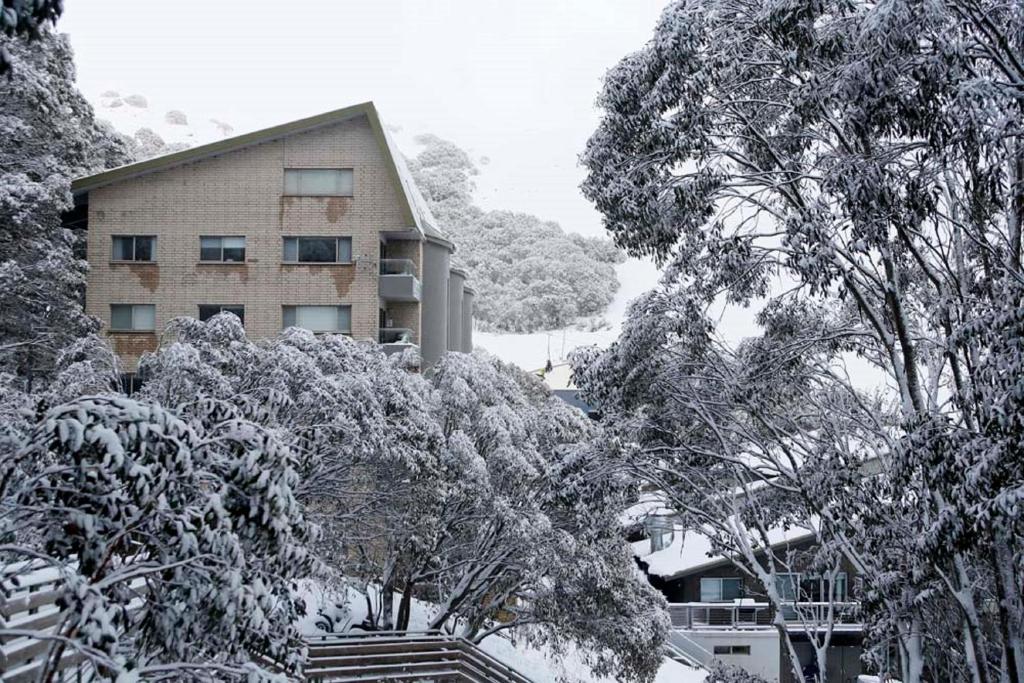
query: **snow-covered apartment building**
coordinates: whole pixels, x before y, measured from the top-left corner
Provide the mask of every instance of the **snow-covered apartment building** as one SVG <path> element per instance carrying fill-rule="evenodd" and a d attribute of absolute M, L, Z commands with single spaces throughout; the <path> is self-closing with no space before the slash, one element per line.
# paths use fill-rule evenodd
<path fill-rule="evenodd" d="M 777 683 L 804 683 L 794 674 L 786 643 L 775 623 L 777 614 L 759 581 L 741 571 L 730 558 L 715 551 L 709 538 L 698 530 L 685 528 L 677 522 L 674 515 L 653 499 L 640 503 L 624 521 L 631 527 L 634 553 L 650 581 L 668 600 L 672 626 L 668 650 L 677 660 L 706 667 L 714 659 L 743 669 Z M 805 557 L 816 542 L 814 533 L 803 528 L 770 529 L 769 538 L 773 558 L 785 558 L 786 571 L 776 571 L 776 586 L 783 604 L 781 618 L 806 676 L 817 672 L 815 650 L 810 639 L 825 643 L 827 679 L 830 683 L 857 683 L 862 672 L 860 659 L 863 629 L 859 616 L 854 568 L 843 560 L 837 570 L 823 574 L 810 571 Z M 758 552 L 759 564 L 769 566 L 764 552 Z"/>
<path fill-rule="evenodd" d="M 100 319 L 132 382 L 140 355 L 157 347 L 164 324 L 179 315 L 206 319 L 224 310 L 240 316 L 250 338 L 268 338 L 290 325 L 380 343 L 388 353 L 416 348 L 426 369 L 446 351 L 471 351 L 473 293 L 463 272 L 449 263 L 455 246 L 441 233 L 372 103 L 365 103 L 79 178 L 72 185 L 76 207 L 65 217 L 68 227 L 87 230 L 87 259 L 90 265 L 85 310 Z"/>

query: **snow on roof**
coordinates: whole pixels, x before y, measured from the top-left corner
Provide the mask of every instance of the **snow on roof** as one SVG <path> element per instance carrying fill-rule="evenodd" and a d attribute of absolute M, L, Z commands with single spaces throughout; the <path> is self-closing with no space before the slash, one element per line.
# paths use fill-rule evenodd
<path fill-rule="evenodd" d="M 632 543 L 634 554 L 647 565 L 648 574 L 664 578 L 677 578 L 722 563 L 730 561 L 729 557 L 713 551 L 711 540 L 708 536 L 695 529 L 686 529 L 677 523 L 674 527 L 674 537 L 670 545 L 658 551 L 650 552 L 650 540 L 645 540 Z M 770 546 L 803 541 L 814 538 L 816 534 L 813 529 L 793 526 L 786 529 L 779 526 L 768 531 Z M 818 520 L 812 519 L 809 526 L 814 526 Z"/>

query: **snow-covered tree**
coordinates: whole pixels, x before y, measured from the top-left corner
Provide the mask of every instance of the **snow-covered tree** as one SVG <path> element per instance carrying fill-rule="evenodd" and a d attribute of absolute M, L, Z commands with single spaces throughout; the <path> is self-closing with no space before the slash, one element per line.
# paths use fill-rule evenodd
<path fill-rule="evenodd" d="M 802 455 L 776 477 L 809 512 L 822 515 L 825 533 L 866 578 L 868 634 L 879 650 L 898 644 L 902 681 L 920 681 L 926 668 L 981 682 L 1024 679 L 1021 602 L 1024 519 L 1014 501 L 1024 482 L 1017 453 L 1017 351 L 996 339 L 1013 338 L 1024 301 L 1020 261 L 1024 196 L 1020 90 L 1024 77 L 1020 4 L 995 0 L 923 4 L 905 0 L 881 3 L 681 0 L 668 5 L 651 41 L 609 72 L 600 101 L 606 113 L 583 158 L 590 171 L 583 190 L 596 203 L 617 243 L 634 255 L 651 255 L 668 266 L 661 292 L 633 309 L 632 337 L 597 366 L 613 368 L 637 390 L 642 377 L 663 382 L 665 401 L 686 408 L 686 424 L 742 436 L 742 449 L 715 432 L 706 453 L 687 453 L 687 463 L 702 455 L 719 461 L 753 449 L 759 460 Z M 729 344 L 714 325 L 722 306 L 761 306 L 764 335 L 746 346 Z M 748 393 L 694 402 L 694 391 L 704 368 L 727 368 Z M 611 387 L 605 393 L 631 414 L 654 418 L 644 393 Z M 877 395 L 864 395 L 845 369 L 854 358 L 877 376 Z M 867 460 L 877 474 L 867 495 L 849 479 L 861 474 Z M 701 342 L 722 362 L 694 361 L 689 345 Z M 782 384 L 776 387 L 751 382 L 755 371 Z M 651 352 L 662 360 L 631 372 Z M 961 637 L 955 649 L 948 646 L 951 632 Z"/>
<path fill-rule="evenodd" d="M 77 651 L 110 678 L 128 670 L 141 677 L 157 676 L 168 667 L 191 666 L 214 680 L 231 673 L 246 677 L 255 670 L 251 661 L 267 661 L 288 670 L 300 669 L 304 652 L 294 625 L 297 615 L 292 579 L 310 571 L 312 558 L 306 545 L 316 538 L 292 492 L 297 482 L 292 453 L 274 434 L 241 417 L 236 409 L 216 399 L 198 399 L 185 420 L 155 404 L 114 396 L 84 397 L 52 409 L 34 426 L 19 450 L 0 452 L 0 524 L 4 581 L 14 580 L 30 559 L 60 572 L 57 633 L 30 634 L 10 630 L 9 635 L 46 638 L 51 644 L 42 680 L 50 680 L 56 664 L 65 653 Z"/>
<path fill-rule="evenodd" d="M 111 130 L 94 121 L 92 108 L 74 87 L 74 70 L 68 38 L 47 33 L 29 47 L 23 41 L 0 37 L 0 45 L 11 53 L 18 68 L 7 78 L 0 79 L 0 285 L 0 369 L 16 375 L 29 391 L 39 375 L 51 373 L 54 355 L 73 340 L 96 329 L 96 322 L 83 313 L 80 302 L 85 280 L 86 264 L 76 251 L 83 238 L 62 227 L 61 213 L 72 208 L 69 190 L 71 178 L 123 163 L 130 159 L 128 143 Z"/>
<path fill-rule="evenodd" d="M 365 629 L 409 629 L 413 599 L 434 603 L 431 628 L 452 630 L 477 640 L 511 629 L 560 648 L 574 642 L 592 651 L 594 668 L 630 680 L 649 680 L 657 669 L 667 623 L 659 596 L 637 575 L 620 534 L 617 515 L 634 493 L 626 478 L 590 478 L 595 454 L 580 444 L 596 437 L 593 425 L 581 414 L 552 397 L 537 380 L 484 355 L 448 354 L 429 380 L 405 369 L 398 358 L 385 356 L 379 348 L 341 336 L 315 335 L 300 329 L 285 330 L 277 339 L 249 343 L 237 318 L 224 313 L 205 323 L 183 318 L 172 323 L 168 343 L 140 365 L 149 379 L 141 394 L 188 416 L 196 396 L 208 396 L 230 404 L 288 445 L 298 458 L 296 496 L 325 531 L 317 552 L 336 572 L 364 591 L 369 608 Z"/>
<path fill-rule="evenodd" d="M 471 157 L 455 144 L 432 135 L 417 137 L 421 150 L 408 162 L 417 184 L 444 230 L 459 247 L 453 258 L 457 264 L 467 269 L 477 294 L 474 318 L 486 328 L 515 332 L 525 332 L 566 327 L 582 317 L 597 316 L 605 311 L 619 285 L 613 266 L 625 257 L 609 240 L 567 233 L 556 223 L 527 214 L 504 211 L 484 211 L 473 202 L 474 178 L 480 172 Z"/>

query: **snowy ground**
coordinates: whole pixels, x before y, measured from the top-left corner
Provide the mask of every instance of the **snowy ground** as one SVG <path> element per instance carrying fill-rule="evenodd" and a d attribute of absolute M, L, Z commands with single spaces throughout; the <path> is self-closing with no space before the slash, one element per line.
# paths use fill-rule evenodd
<path fill-rule="evenodd" d="M 521 641 L 514 642 L 507 638 L 496 635 L 484 641 L 481 647 L 491 655 L 516 669 L 537 683 L 551 683 L 555 681 L 565 681 L 569 683 L 614 683 L 609 679 L 596 677 L 587 669 L 579 652 L 570 652 L 558 658 L 544 649 L 535 648 Z M 320 583 L 304 582 L 302 592 L 307 608 L 307 616 L 299 623 L 303 633 L 310 635 L 324 633 L 316 618 L 318 604 L 332 605 L 329 609 L 337 624 L 336 631 L 344 631 L 347 626 L 358 624 L 365 618 L 367 610 L 364 596 L 350 586 L 344 594 L 326 591 Z M 655 683 L 705 683 L 705 672 L 692 669 L 673 661 L 666 659 L 658 674 Z M 428 622 L 431 606 L 427 603 L 414 600 L 410 622 L 410 629 L 425 629 Z M 347 606 L 338 610 L 332 606 L 340 600 L 347 598 Z M 394 601 L 397 609 L 398 599 Z"/>

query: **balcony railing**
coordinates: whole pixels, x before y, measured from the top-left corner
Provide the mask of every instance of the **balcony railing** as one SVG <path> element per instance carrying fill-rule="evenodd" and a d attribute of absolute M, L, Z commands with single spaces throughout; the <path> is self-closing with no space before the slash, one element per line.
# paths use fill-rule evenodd
<path fill-rule="evenodd" d="M 413 344 L 413 330 L 406 328 L 381 328 L 379 332 L 379 343 L 384 344 Z"/>
<path fill-rule="evenodd" d="M 416 273 L 415 263 L 408 259 L 380 259 L 379 296 L 386 301 L 405 302 L 417 302 L 421 300 L 421 285 Z"/>
<path fill-rule="evenodd" d="M 673 628 L 687 630 L 717 630 L 766 629 L 774 627 L 775 608 L 769 603 L 739 600 L 731 603 L 670 603 L 668 607 Z M 854 626 L 859 624 L 859 602 L 799 602 L 786 605 L 782 611 L 784 622 L 791 627 L 821 628 L 827 626 L 830 615 L 833 625 Z"/>
<path fill-rule="evenodd" d="M 408 275 L 417 276 L 415 264 L 411 259 L 390 259 L 386 258 L 380 260 L 380 275 Z"/>

